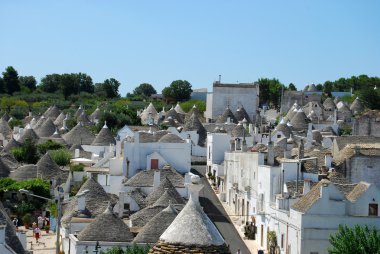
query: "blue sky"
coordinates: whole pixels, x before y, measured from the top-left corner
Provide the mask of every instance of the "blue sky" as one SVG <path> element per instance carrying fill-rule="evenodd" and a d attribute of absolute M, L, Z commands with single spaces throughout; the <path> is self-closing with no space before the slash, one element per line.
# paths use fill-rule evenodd
<path fill-rule="evenodd" d="M 151 83 L 159 92 L 175 79 L 186 79 L 196 88 L 211 88 L 218 75 L 222 74 L 222 82 L 252 82 L 262 77 L 277 78 L 286 85 L 292 82 L 300 89 L 310 82 L 318 83 L 343 77 L 364 74 L 380 77 L 380 1 L 321 0 L 315 1 L 249 1 L 203 0 L 181 1 L 177 0 L 133 1 L 68 0 L 64 1 L 25 1 L 1 0 L 0 5 L 0 71 L 10 65 L 14 66 L 20 75 L 33 75 L 39 80 L 48 73 L 83 72 L 89 74 L 96 83 L 112 77 L 121 82 L 120 92 L 123 96 L 143 82 Z"/>

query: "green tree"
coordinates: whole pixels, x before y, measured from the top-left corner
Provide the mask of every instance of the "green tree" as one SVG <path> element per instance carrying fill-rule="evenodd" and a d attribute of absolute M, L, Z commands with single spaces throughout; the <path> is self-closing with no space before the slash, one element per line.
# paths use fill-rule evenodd
<path fill-rule="evenodd" d="M 360 225 L 356 225 L 354 228 L 350 228 L 346 225 L 339 225 L 338 232 L 335 234 L 330 235 L 330 239 L 329 239 L 331 246 L 327 251 L 331 254 L 337 254 L 358 253 L 365 254 L 380 253 L 380 233 L 378 229 L 373 225 L 372 231 L 366 224 L 364 227 Z"/>
<path fill-rule="evenodd" d="M 273 106 L 277 108 L 279 105 L 282 87 L 284 85 L 278 81 L 280 80 L 273 78 L 274 79 L 262 78 L 257 81 L 259 85 L 260 98 L 259 101 L 260 106 L 267 104 L 268 105 Z"/>
<path fill-rule="evenodd" d="M 15 159 L 19 161 L 19 162 L 23 162 L 31 164 L 35 164 L 38 160 L 39 158 L 37 154 L 37 147 L 35 143 L 29 138 L 27 138 L 21 146 L 22 147 L 16 147 L 12 149 L 11 148 L 11 153 L 14 155 Z"/>
<path fill-rule="evenodd" d="M 95 92 L 99 97 L 106 98 L 116 98 L 120 97 L 119 90 L 120 82 L 113 78 L 111 78 L 106 80 L 102 83 L 99 83 L 95 84 Z"/>
<path fill-rule="evenodd" d="M 140 95 L 148 97 L 152 95 L 152 94 L 156 94 L 157 92 L 154 87 L 150 84 L 146 83 L 143 83 L 134 89 L 133 94 L 136 95 Z"/>
<path fill-rule="evenodd" d="M 47 151 L 54 150 L 63 149 L 64 147 L 65 146 L 61 144 L 56 142 L 49 139 L 45 142 L 37 145 L 37 149 L 39 153 L 39 154 L 44 155 Z"/>
<path fill-rule="evenodd" d="M 0 77 L 0 94 L 1 94 L 5 93 L 5 86 L 3 78 Z"/>
<path fill-rule="evenodd" d="M 61 76 L 60 83 L 60 87 L 62 91 L 65 100 L 72 94 L 78 94 L 79 92 L 79 82 L 77 82 L 75 75 L 71 74 L 62 74 Z"/>
<path fill-rule="evenodd" d="M 4 84 L 5 92 L 11 95 L 15 92 L 21 91 L 17 72 L 12 66 L 8 66 L 3 74 L 3 80 Z"/>
<path fill-rule="evenodd" d="M 172 97 L 176 99 L 178 101 L 184 101 L 190 99 L 190 96 L 192 92 L 192 86 L 188 81 L 184 80 L 176 80 L 171 83 L 169 87 L 165 87 L 162 91 L 163 95 L 166 97 Z"/>
<path fill-rule="evenodd" d="M 24 88 L 28 88 L 30 91 L 34 91 L 36 88 L 37 82 L 34 76 L 20 76 L 19 79 L 19 81 L 21 89 L 24 87 Z"/>
<path fill-rule="evenodd" d="M 333 91 L 333 82 L 329 81 L 326 81 L 323 85 L 323 93 L 328 94 L 326 95 L 331 96 L 331 92 Z"/>
<path fill-rule="evenodd" d="M 43 78 L 42 78 L 39 86 L 41 90 L 48 93 L 52 93 L 56 92 L 60 89 L 61 79 L 61 75 L 59 74 L 48 74 L 50 75 L 47 75 Z"/>
<path fill-rule="evenodd" d="M 55 150 L 51 151 L 51 156 L 53 160 L 57 163 L 57 165 L 61 166 L 65 166 L 69 164 L 72 157 L 72 156 L 69 150 L 65 149 L 57 149 L 59 150 Z"/>
<path fill-rule="evenodd" d="M 81 92 L 94 93 L 94 87 L 93 82 L 91 76 L 88 75 L 84 73 L 77 73 L 79 74 L 75 74 L 77 81 L 79 84 L 79 91 Z"/>
<path fill-rule="evenodd" d="M 296 86 L 292 83 L 290 83 L 288 87 L 288 90 L 293 91 L 297 91 L 297 90 Z"/>

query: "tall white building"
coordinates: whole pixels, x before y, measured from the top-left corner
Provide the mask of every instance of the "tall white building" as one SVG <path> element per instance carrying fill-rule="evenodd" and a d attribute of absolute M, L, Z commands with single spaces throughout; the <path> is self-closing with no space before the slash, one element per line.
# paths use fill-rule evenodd
<path fill-rule="evenodd" d="M 217 82 L 213 82 L 213 92 L 207 94 L 206 110 L 204 114 L 206 121 L 210 121 L 210 119 L 214 119 L 223 113 L 226 107 L 229 107 L 234 113 L 239 107 L 243 106 L 251 119 L 254 122 L 256 118 L 256 113 L 258 109 L 259 103 L 259 88 L 258 84 L 254 83 L 247 83 L 229 84 Z"/>

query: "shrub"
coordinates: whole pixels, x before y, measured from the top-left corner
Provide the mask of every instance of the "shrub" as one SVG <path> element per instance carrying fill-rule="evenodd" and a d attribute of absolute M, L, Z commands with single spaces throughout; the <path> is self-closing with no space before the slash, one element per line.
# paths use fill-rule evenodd
<path fill-rule="evenodd" d="M 71 165 L 70 168 L 71 171 L 78 172 L 83 172 L 84 170 L 84 166 L 81 162 L 80 164 Z"/>
<path fill-rule="evenodd" d="M 52 150 L 56 150 L 65 148 L 63 147 L 65 146 L 61 144 L 51 140 L 47 140 L 47 141 L 41 144 L 38 144 L 37 147 L 38 152 L 42 155 L 44 155 L 47 151 Z"/>
<path fill-rule="evenodd" d="M 32 219 L 32 217 L 30 213 L 26 213 L 22 218 L 23 223 L 26 224 L 30 224 Z"/>
<path fill-rule="evenodd" d="M 52 159 L 60 166 L 65 166 L 69 164 L 72 157 L 71 153 L 66 149 L 58 149 L 60 150 L 55 150 L 51 152 Z"/>
<path fill-rule="evenodd" d="M 27 138 L 23 144 L 19 147 L 11 149 L 11 152 L 14 156 L 19 162 L 23 162 L 31 164 L 35 164 L 38 160 L 39 158 L 37 154 L 37 147 L 33 141 L 31 139 Z"/>

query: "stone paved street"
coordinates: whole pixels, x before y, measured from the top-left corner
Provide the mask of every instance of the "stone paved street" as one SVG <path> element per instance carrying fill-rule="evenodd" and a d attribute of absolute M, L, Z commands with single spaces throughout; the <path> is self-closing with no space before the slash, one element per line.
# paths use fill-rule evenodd
<path fill-rule="evenodd" d="M 256 253 L 258 252 L 254 249 L 250 252 L 237 230 L 231 221 L 218 198 L 209 184 L 205 176 L 206 166 L 193 166 L 192 173 L 197 174 L 201 176 L 201 180 L 205 187 L 201 190 L 200 195 L 200 202 L 203 207 L 205 212 L 215 224 L 227 243 L 230 247 L 232 254 L 236 253 L 237 249 L 240 248 L 242 254 Z"/>

